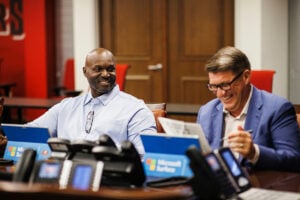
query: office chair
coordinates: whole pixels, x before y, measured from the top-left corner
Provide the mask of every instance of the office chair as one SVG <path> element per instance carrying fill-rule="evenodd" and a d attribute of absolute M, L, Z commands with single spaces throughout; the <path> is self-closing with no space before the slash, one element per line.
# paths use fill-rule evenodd
<path fill-rule="evenodd" d="M 153 112 L 156 123 L 157 131 L 159 133 L 165 133 L 165 132 L 162 127 L 158 119 L 158 117 L 166 117 L 167 114 L 166 109 L 166 103 L 149 103 L 151 104 L 146 104 L 151 111 Z"/>
<path fill-rule="evenodd" d="M 269 92 L 271 93 L 272 92 L 273 80 L 273 79 L 275 72 L 274 70 L 251 70 L 251 80 L 250 80 L 253 85 L 258 88 Z"/>
<path fill-rule="evenodd" d="M 116 83 L 118 84 L 121 91 L 124 91 L 125 87 L 126 73 L 127 75 L 128 68 L 131 66 L 127 64 L 121 64 L 117 63 L 116 66 Z"/>
<path fill-rule="evenodd" d="M 70 58 L 66 60 L 66 61 L 63 74 L 63 85 L 61 86 L 55 87 L 55 96 L 61 97 L 60 96 L 64 97 L 66 96 L 68 97 L 75 96 L 79 95 L 82 91 L 79 91 L 75 90 L 75 84 L 74 75 L 75 77 L 74 70 L 74 59 L 72 58 Z"/>

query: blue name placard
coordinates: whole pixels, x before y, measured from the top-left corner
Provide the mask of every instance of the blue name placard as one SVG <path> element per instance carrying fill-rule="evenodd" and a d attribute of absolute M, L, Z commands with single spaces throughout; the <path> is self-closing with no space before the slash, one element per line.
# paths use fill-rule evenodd
<path fill-rule="evenodd" d="M 143 163 L 146 175 L 146 176 L 155 177 L 162 177 L 183 176 L 190 177 L 192 176 L 192 172 L 189 167 L 189 159 L 184 155 L 169 154 L 151 153 L 146 153 L 144 156 Z"/>
<path fill-rule="evenodd" d="M 12 160 L 16 163 L 19 160 L 23 153 L 25 149 L 30 148 L 34 149 L 37 151 L 37 155 L 36 160 L 43 160 L 49 158 L 51 153 L 51 149 L 50 149 L 48 144 L 35 143 L 25 142 L 20 142 L 8 141 L 5 152 L 3 158 L 5 159 Z"/>

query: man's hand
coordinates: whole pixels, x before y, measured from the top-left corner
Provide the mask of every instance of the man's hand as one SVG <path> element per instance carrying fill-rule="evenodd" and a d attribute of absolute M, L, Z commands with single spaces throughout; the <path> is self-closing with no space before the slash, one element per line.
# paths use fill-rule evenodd
<path fill-rule="evenodd" d="M 255 154 L 255 150 L 253 142 L 251 135 L 251 132 L 249 131 L 244 130 L 240 125 L 237 130 L 237 131 L 230 133 L 227 138 L 228 140 L 228 144 L 230 148 L 233 152 L 237 152 L 243 156 L 245 158 L 249 159 L 253 159 L 253 158 Z"/>

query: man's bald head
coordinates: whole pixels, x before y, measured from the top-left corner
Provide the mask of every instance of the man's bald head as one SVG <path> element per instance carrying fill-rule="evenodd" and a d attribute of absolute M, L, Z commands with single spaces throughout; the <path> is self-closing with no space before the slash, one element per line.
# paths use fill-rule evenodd
<path fill-rule="evenodd" d="M 113 61 L 114 63 L 114 55 L 111 53 L 112 52 L 104 48 L 97 48 L 95 49 L 94 49 L 87 54 L 85 62 L 85 66 L 90 66 L 93 62 L 94 64 L 95 60 L 102 59 L 109 59 Z"/>

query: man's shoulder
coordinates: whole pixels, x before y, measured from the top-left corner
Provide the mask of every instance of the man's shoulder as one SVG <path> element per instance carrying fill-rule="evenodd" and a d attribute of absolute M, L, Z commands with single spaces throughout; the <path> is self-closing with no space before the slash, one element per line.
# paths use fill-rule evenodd
<path fill-rule="evenodd" d="M 121 91 L 119 95 L 119 99 L 120 98 L 127 102 L 127 103 L 131 103 L 138 104 L 136 103 L 140 104 L 144 104 L 144 101 L 143 100 L 136 97 L 128 93 Z"/>
<path fill-rule="evenodd" d="M 202 109 L 206 109 L 211 110 L 211 109 L 220 108 L 220 109 L 222 108 L 222 104 L 220 100 L 217 98 L 211 100 L 205 104 L 201 106 Z"/>
<path fill-rule="evenodd" d="M 68 106 L 72 105 L 76 105 L 82 103 L 84 100 L 86 95 L 82 94 L 84 95 L 80 95 L 75 97 L 67 97 L 61 100 L 60 103 L 62 105 L 70 105 Z"/>
<path fill-rule="evenodd" d="M 205 104 L 200 106 L 198 113 L 198 117 L 202 116 L 203 119 L 203 115 L 205 117 L 207 117 L 207 113 L 210 113 L 212 116 L 213 112 L 215 114 L 219 112 L 222 112 L 223 108 L 223 106 L 220 100 L 216 98 L 216 99 L 211 100 Z"/>
<path fill-rule="evenodd" d="M 291 109 L 293 106 L 293 104 L 287 99 L 281 96 L 261 90 L 257 90 L 254 96 L 252 97 L 254 98 L 252 102 L 253 102 L 252 104 L 257 106 L 260 107 L 262 106 L 262 110 L 263 109 L 271 111 L 278 110 L 284 109 L 283 110 L 287 109 Z"/>
<path fill-rule="evenodd" d="M 255 101 L 258 101 L 261 97 L 262 101 L 269 103 L 274 102 L 272 103 L 281 104 L 291 103 L 288 99 L 273 93 L 265 92 L 267 91 L 257 89 L 256 91 L 256 95 L 254 95 Z"/>

